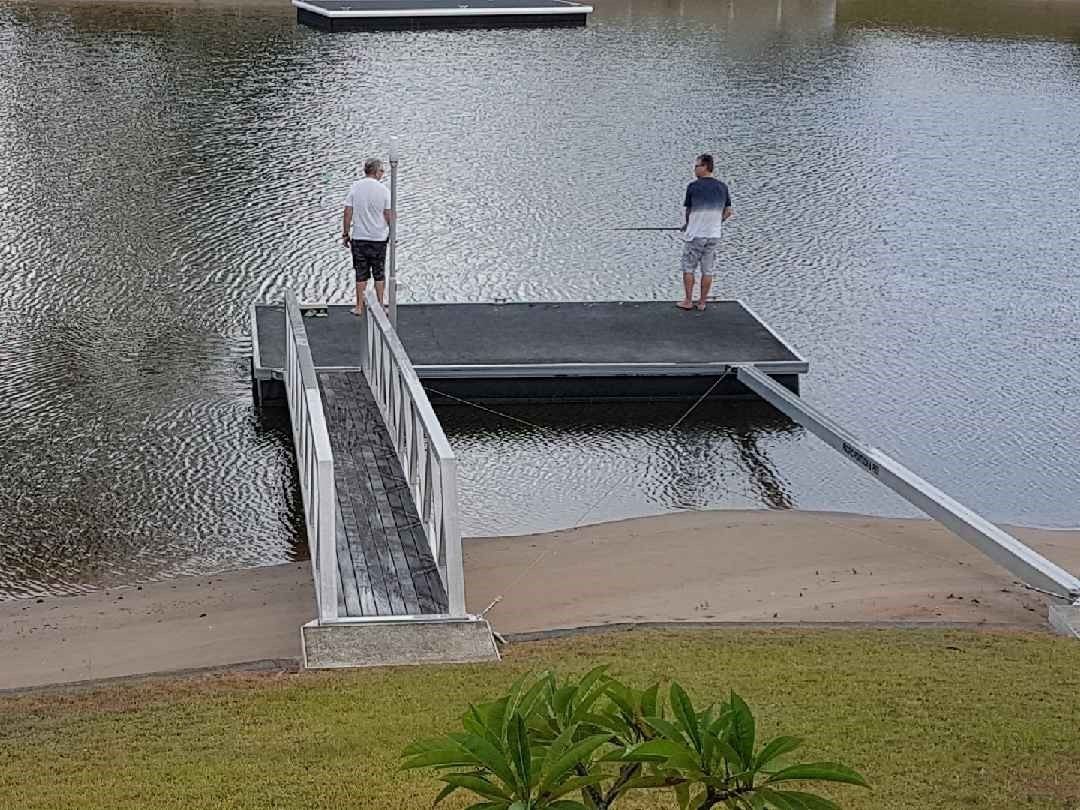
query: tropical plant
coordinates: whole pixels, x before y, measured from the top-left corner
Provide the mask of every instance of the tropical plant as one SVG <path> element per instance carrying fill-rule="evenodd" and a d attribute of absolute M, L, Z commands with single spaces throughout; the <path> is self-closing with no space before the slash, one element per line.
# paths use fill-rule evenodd
<path fill-rule="evenodd" d="M 666 707 L 658 683 L 640 692 L 610 677 L 601 666 L 579 678 L 561 682 L 553 673 L 519 679 L 504 698 L 471 707 L 462 719 L 463 730 L 437 739 L 416 742 L 405 750 L 403 769 L 435 768 L 445 785 L 434 801 L 436 805 L 457 790 L 471 791 L 481 799 L 468 810 L 607 810 L 630 790 L 670 790 L 679 810 L 703 810 L 718 806 L 741 810 L 837 810 L 836 803 L 810 792 L 786 789 L 792 781 L 836 782 L 868 786 L 862 776 L 846 766 L 829 762 L 782 766 L 779 761 L 802 744 L 799 738 L 778 737 L 756 749 L 756 721 L 748 705 L 733 691 L 727 700 L 698 713 L 682 686 L 672 682 Z"/>

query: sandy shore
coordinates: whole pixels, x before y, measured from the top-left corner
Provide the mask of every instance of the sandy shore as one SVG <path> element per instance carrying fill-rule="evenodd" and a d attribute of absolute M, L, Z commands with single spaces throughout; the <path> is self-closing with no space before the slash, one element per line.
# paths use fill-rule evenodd
<path fill-rule="evenodd" d="M 644 518 L 534 536 L 466 541 L 465 560 L 470 610 L 480 611 L 499 596 L 503 598 L 487 615 L 498 632 L 513 633 L 609 623 L 650 621 L 865 622 L 991 623 L 1036 630 L 1046 628 L 1046 600 L 1014 585 L 1012 577 L 934 522 L 806 512 L 712 511 Z M 0 689 L 293 657 L 299 654 L 299 626 L 315 614 L 308 565 L 290 564 L 213 576 L 187 578 L 75 597 L 0 602 Z M 1068 570 L 1080 571 L 1080 533 L 1017 529 L 1016 535 Z"/>

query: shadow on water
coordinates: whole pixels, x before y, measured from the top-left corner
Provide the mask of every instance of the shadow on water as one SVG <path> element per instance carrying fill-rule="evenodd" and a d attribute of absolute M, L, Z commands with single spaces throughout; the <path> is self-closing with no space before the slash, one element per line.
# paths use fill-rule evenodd
<path fill-rule="evenodd" d="M 649 503 L 648 512 L 731 506 L 788 509 L 796 505 L 792 489 L 769 456 L 768 445 L 798 440 L 803 430 L 763 402 L 715 400 L 700 404 L 687 415 L 689 403 L 600 403 L 501 405 L 486 410 L 466 405 L 438 405 L 438 415 L 461 460 L 466 517 L 469 523 L 469 502 L 495 479 L 498 495 L 485 491 L 482 498 L 500 500 L 502 516 L 513 534 L 531 530 L 533 515 L 542 515 L 549 525 L 564 527 L 622 516 L 627 501 Z M 467 533 L 484 533 L 483 526 L 468 526 Z M 522 515 L 521 524 L 515 526 L 514 514 Z"/>
<path fill-rule="evenodd" d="M 295 463 L 287 464 L 287 472 L 280 484 L 284 527 L 290 540 L 288 551 L 288 561 L 305 561 L 310 559 L 310 546 L 307 534 L 303 500 L 298 467 Z M 279 407 L 259 407 L 253 405 L 254 432 L 268 442 L 278 447 L 292 459 L 294 452 L 291 425 L 287 409 Z"/>

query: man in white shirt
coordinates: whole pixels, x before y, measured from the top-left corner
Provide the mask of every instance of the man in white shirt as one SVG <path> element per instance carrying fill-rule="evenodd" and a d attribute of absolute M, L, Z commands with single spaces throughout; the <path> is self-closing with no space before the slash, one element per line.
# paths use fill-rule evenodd
<path fill-rule="evenodd" d="M 370 158 L 364 162 L 364 178 L 353 183 L 344 201 L 343 230 L 342 236 L 343 244 L 351 248 L 356 284 L 356 306 L 351 312 L 355 315 L 363 315 L 364 295 L 368 280 L 374 278 L 377 297 L 380 303 L 384 303 L 385 279 L 385 262 L 390 223 L 394 215 L 391 209 L 390 192 L 381 181 L 384 173 L 382 160 Z"/>
<path fill-rule="evenodd" d="M 696 179 L 687 188 L 684 200 L 685 222 L 683 227 L 685 242 L 681 264 L 684 286 L 684 299 L 676 305 L 681 309 L 690 310 L 694 308 L 693 298 L 695 275 L 700 274 L 700 293 L 696 306 L 698 310 L 705 310 L 716 261 L 716 251 L 720 242 L 723 223 L 734 215 L 729 190 L 725 183 L 713 177 L 714 160 L 711 154 L 701 154 L 695 161 L 694 172 Z"/>

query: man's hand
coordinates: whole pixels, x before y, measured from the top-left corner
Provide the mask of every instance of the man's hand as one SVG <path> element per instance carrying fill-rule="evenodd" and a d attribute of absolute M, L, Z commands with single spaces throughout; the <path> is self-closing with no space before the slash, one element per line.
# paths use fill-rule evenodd
<path fill-rule="evenodd" d="M 350 238 L 347 234 L 343 234 L 341 238 L 342 245 L 346 247 L 351 247 L 351 242 Z"/>

